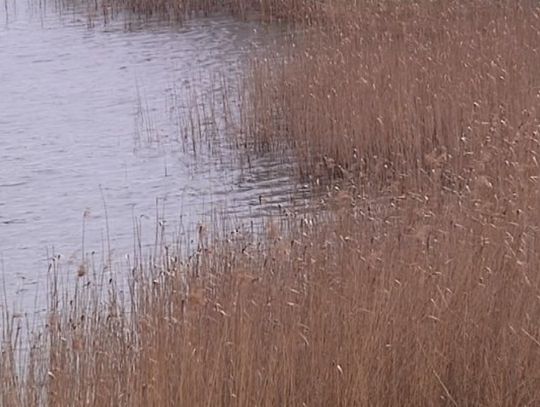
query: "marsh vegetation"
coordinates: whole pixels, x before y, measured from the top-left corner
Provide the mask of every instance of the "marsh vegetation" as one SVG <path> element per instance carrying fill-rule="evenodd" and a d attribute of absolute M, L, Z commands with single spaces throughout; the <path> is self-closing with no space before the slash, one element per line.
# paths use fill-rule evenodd
<path fill-rule="evenodd" d="M 278 50 L 264 50 L 253 58 L 241 84 L 239 113 L 229 118 L 239 140 L 238 154 L 259 154 L 293 148 L 298 177 L 327 189 L 321 211 L 267 222 L 261 235 L 238 230 L 215 239 L 201 227 L 194 252 L 181 256 L 165 241 L 151 258 L 139 252 L 132 260 L 129 298 L 121 299 L 112 281 L 104 286 L 92 284 L 90 272 L 80 276 L 76 298 L 66 298 L 52 285 L 46 326 L 30 340 L 24 359 L 16 360 L 20 319 L 5 313 L 0 383 L 1 405 L 110 406 L 184 405 L 235 406 L 533 406 L 540 401 L 540 68 L 540 9 L 537 1 L 399 1 L 327 2 L 274 0 L 266 2 L 233 1 L 226 5 L 262 16 L 265 21 L 290 19 L 301 32 Z M 142 2 L 118 4 L 144 14 L 177 8 L 184 12 L 189 2 Z M 215 3 L 204 3 L 210 12 Z"/>

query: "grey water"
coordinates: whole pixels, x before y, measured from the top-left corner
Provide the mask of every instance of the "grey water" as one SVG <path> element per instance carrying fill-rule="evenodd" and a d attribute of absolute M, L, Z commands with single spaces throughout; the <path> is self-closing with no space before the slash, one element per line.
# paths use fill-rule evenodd
<path fill-rule="evenodd" d="M 84 255 L 91 252 L 104 254 L 105 240 L 112 248 L 113 257 L 120 259 L 132 250 L 134 222 L 149 232 L 147 244 L 151 245 L 157 210 L 159 220 L 167 222 L 171 229 L 188 234 L 217 211 L 239 222 L 252 222 L 280 211 L 292 201 L 307 202 L 307 187 L 297 185 L 284 156 L 254 156 L 246 166 L 228 141 L 231 135 L 219 134 L 207 143 L 191 144 L 182 116 L 194 103 L 190 95 L 221 92 L 219 78 L 235 79 L 252 49 L 266 45 L 273 34 L 253 23 L 239 22 L 229 17 L 195 18 L 178 28 L 151 22 L 127 28 L 122 22 L 89 23 L 83 11 L 55 9 L 32 2 L 5 0 L 0 12 L 0 292 L 8 305 L 27 311 L 43 302 L 34 297 L 43 295 L 51 257 L 60 255 L 68 273 L 75 273 Z"/>

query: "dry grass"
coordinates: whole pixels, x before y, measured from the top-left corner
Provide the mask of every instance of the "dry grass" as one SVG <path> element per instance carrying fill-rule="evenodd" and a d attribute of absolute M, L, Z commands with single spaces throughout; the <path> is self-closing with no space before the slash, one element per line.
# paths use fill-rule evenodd
<path fill-rule="evenodd" d="M 296 47 L 276 57 L 271 55 L 255 63 L 247 82 L 250 95 L 251 121 L 247 133 L 257 135 L 260 144 L 275 147 L 291 141 L 299 150 L 299 161 L 307 174 L 316 175 L 330 171 L 343 173 L 347 170 L 360 175 L 362 185 L 401 180 L 421 186 L 425 181 L 420 176 L 436 169 L 447 184 L 463 183 L 473 169 L 495 177 L 498 169 L 481 169 L 488 165 L 500 166 L 515 144 L 523 145 L 537 128 L 540 103 L 540 11 L 538 4 L 525 1 L 475 2 L 452 1 L 446 2 L 382 2 L 360 8 L 357 13 L 351 12 L 330 30 L 310 30 L 297 41 Z"/>
<path fill-rule="evenodd" d="M 62 300 L 54 287 L 47 325 L 33 342 L 25 361 L 16 362 L 18 320 L 6 316 L 0 365 L 0 404 L 8 406 L 180 406 L 532 406 L 540 404 L 540 173 L 539 14 L 532 2 L 455 2 L 365 2 L 355 15 L 335 9 L 341 30 L 311 27 L 285 59 L 271 58 L 255 63 L 241 124 L 245 132 L 267 148 L 279 149 L 287 142 L 297 147 L 300 166 L 308 176 L 347 179 L 327 201 L 329 211 L 284 227 L 269 223 L 265 237 L 256 239 L 236 233 L 210 245 L 202 237 L 196 253 L 182 262 L 166 251 L 143 263 L 140 256 L 134 263 L 130 299 L 124 303 L 113 284 L 107 296 L 83 275 L 75 301 Z"/>
<path fill-rule="evenodd" d="M 133 307 L 125 306 L 113 294 L 105 307 L 93 288 L 81 288 L 77 302 L 51 306 L 49 324 L 33 353 L 34 358 L 22 383 L 9 359 L 13 352 L 6 344 L 2 356 L 1 405 L 26 406 L 45 404 L 57 406 L 237 405 L 288 406 L 366 405 L 391 406 L 470 405 L 503 406 L 536 405 L 540 396 L 540 337 L 538 193 L 534 191 L 525 201 L 505 202 L 498 208 L 477 207 L 474 201 L 451 200 L 443 207 L 434 200 L 412 194 L 380 200 L 378 204 L 342 192 L 331 222 L 303 220 L 294 231 L 282 236 L 279 227 L 269 225 L 267 237 L 261 245 L 240 237 L 211 246 L 200 246 L 196 254 L 184 264 L 164 255 L 134 267 Z"/>

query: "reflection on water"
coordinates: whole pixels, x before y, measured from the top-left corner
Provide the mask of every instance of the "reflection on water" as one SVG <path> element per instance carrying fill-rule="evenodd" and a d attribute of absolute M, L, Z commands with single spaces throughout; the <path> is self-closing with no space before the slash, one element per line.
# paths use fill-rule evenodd
<path fill-rule="evenodd" d="M 153 229 L 156 207 L 174 229 L 179 222 L 189 231 L 200 219 L 216 210 L 222 210 L 240 219 L 253 219 L 276 211 L 292 200 L 301 201 L 308 195 L 291 181 L 285 159 L 267 156 L 251 159 L 249 167 L 240 165 L 232 148 L 221 148 L 218 154 L 200 144 L 196 152 L 186 147 L 182 126 L 170 118 L 190 102 L 184 99 L 194 88 L 201 94 L 220 91 L 215 73 L 233 77 L 245 52 L 269 39 L 269 32 L 259 33 L 254 25 L 221 18 L 192 20 L 179 29 L 156 25 L 128 31 L 114 24 L 88 29 L 81 14 L 49 12 L 30 3 L 6 1 L 1 15 L 0 40 L 0 266 L 9 303 L 13 302 L 17 292 L 44 282 L 51 246 L 76 268 L 81 256 L 83 221 L 85 252 L 100 251 L 108 232 L 117 251 L 128 250 L 133 243 L 133 219 L 146 219 L 149 231 Z"/>

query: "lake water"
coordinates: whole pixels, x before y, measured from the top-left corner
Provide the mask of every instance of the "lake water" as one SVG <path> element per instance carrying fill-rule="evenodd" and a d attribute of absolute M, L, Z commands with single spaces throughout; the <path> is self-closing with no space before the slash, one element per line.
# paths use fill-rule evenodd
<path fill-rule="evenodd" d="M 120 259 L 132 249 L 134 220 L 142 223 L 151 242 L 158 208 L 159 218 L 168 222 L 170 229 L 187 233 L 214 211 L 223 212 L 238 222 L 250 222 L 278 212 L 292 200 L 299 204 L 309 199 L 307 191 L 292 180 L 286 158 L 267 155 L 252 158 L 249 166 L 243 165 L 229 144 L 230 135 L 220 134 L 196 146 L 196 154 L 190 146 L 190 136 L 177 118 L 186 116 L 182 109 L 193 105 L 192 94 L 223 93 L 215 77 L 230 79 L 241 69 L 244 58 L 253 48 L 265 46 L 275 34 L 255 24 L 238 22 L 228 17 L 193 19 L 179 29 L 150 23 L 127 30 L 123 22 L 89 25 L 84 12 L 56 10 L 26 2 L 6 0 L 0 12 L 0 261 L 1 285 L 9 305 L 25 309 L 34 305 L 35 295 L 43 292 L 51 254 L 61 254 L 67 270 L 74 273 L 81 261 L 84 220 L 84 252 L 101 252 L 108 231 L 114 256 Z"/>

